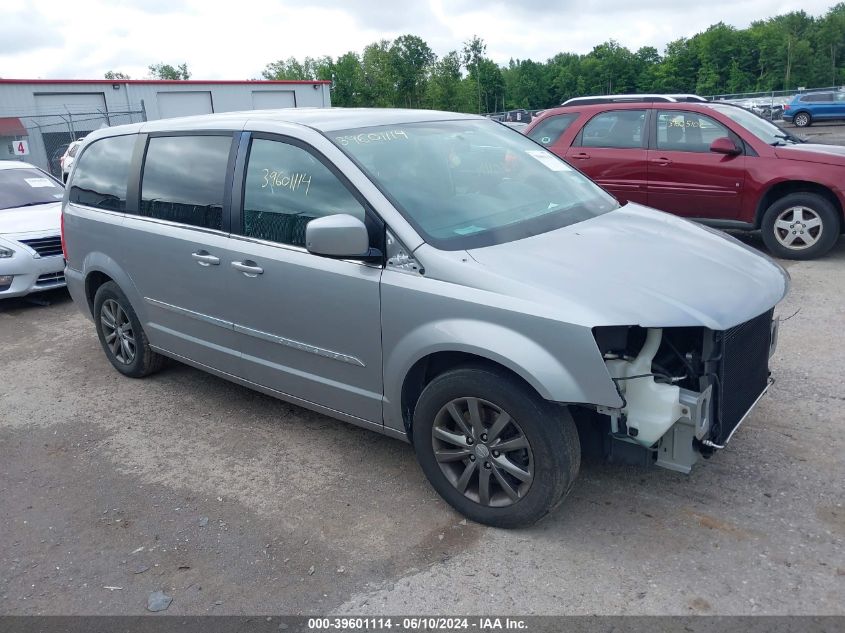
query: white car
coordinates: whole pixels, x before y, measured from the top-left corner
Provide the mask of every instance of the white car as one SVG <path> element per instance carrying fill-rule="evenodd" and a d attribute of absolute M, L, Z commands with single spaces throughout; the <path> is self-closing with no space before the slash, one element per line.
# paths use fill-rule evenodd
<path fill-rule="evenodd" d="M 67 182 L 68 177 L 75 158 L 76 154 L 84 139 L 78 139 L 70 144 L 60 159 L 60 164 L 62 172 L 62 178 L 63 182 Z"/>
<path fill-rule="evenodd" d="M 20 296 L 53 288 L 65 286 L 64 267 L 60 238 L 61 206 L 64 190 L 62 183 L 37 167 L 24 162 L 0 160 L 0 299 Z"/>

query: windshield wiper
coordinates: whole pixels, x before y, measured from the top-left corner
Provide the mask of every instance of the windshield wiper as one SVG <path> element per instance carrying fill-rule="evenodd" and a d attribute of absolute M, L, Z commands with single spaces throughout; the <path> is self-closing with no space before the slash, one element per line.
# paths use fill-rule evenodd
<path fill-rule="evenodd" d="M 781 139 L 792 142 L 797 144 L 806 142 L 805 140 L 795 136 L 789 133 L 783 134 L 775 134 L 775 138 Z M 776 146 L 785 144 L 777 141 L 770 144 Z"/>

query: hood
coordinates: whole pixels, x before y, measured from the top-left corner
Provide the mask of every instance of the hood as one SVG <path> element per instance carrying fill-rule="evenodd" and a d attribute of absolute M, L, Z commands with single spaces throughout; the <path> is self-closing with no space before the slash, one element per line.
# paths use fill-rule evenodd
<path fill-rule="evenodd" d="M 775 148 L 776 157 L 809 162 L 839 165 L 845 166 L 845 147 L 841 146 L 817 144 L 813 143 L 807 143 L 785 146 L 779 146 Z"/>
<path fill-rule="evenodd" d="M 34 233 L 51 231 L 58 235 L 60 230 L 61 201 L 40 205 L 25 207 L 4 209 L 0 210 L 0 236 Z"/>
<path fill-rule="evenodd" d="M 761 314 L 779 302 L 788 291 L 789 275 L 776 262 L 726 234 L 647 207 L 631 204 L 617 210 L 568 227 L 521 240 L 467 251 L 481 268 L 461 282 L 538 304 L 561 320 L 591 327 L 601 325 L 638 325 L 646 327 L 702 326 L 716 330 L 727 329 Z"/>

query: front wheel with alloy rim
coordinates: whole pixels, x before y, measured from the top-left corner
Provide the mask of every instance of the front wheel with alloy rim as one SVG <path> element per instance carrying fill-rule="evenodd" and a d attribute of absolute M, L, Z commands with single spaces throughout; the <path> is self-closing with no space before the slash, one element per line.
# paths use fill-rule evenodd
<path fill-rule="evenodd" d="M 152 350 L 138 318 L 125 295 L 115 282 L 106 282 L 99 287 L 94 297 L 94 317 L 97 334 L 106 356 L 115 368 L 125 375 L 138 378 L 151 374 L 161 368 L 165 358 Z"/>
<path fill-rule="evenodd" d="M 426 386 L 415 408 L 412 429 L 413 441 L 419 462 L 432 485 L 443 498 L 465 516 L 477 522 L 500 527 L 518 527 L 532 524 L 544 516 L 564 498 L 576 477 L 580 463 L 580 445 L 575 425 L 567 409 L 544 400 L 518 379 L 500 370 L 484 367 L 466 367 L 449 371 L 436 377 Z"/>
<path fill-rule="evenodd" d="M 810 114 L 806 112 L 801 112 L 794 116 L 793 123 L 798 127 L 807 127 L 811 125 L 812 121 Z"/>
<path fill-rule="evenodd" d="M 818 194 L 806 192 L 798 192 L 783 197 L 770 206 L 763 217 L 761 228 L 763 241 L 772 254 L 780 258 L 803 260 L 812 259 L 823 255 L 833 247 L 839 236 L 841 228 L 838 213 L 830 201 Z"/>

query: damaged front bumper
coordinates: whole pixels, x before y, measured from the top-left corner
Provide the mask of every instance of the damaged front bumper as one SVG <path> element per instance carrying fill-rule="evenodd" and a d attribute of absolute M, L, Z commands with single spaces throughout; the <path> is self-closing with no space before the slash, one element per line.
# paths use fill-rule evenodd
<path fill-rule="evenodd" d="M 694 349 L 683 355 L 679 352 L 678 336 L 657 328 L 648 329 L 636 345 L 636 354 L 628 355 L 625 351 L 605 352 L 606 364 L 624 404 L 618 409 L 599 407 L 598 413 L 609 416 L 612 441 L 638 446 L 649 452 L 655 465 L 687 474 L 700 457 L 709 457 L 715 450 L 724 448 L 773 383 L 767 366 L 777 344 L 778 322 L 770 311 L 726 331 L 683 332 L 684 340 L 695 341 Z M 667 348 L 681 360 L 671 370 L 667 370 Z"/>

